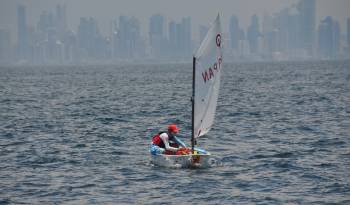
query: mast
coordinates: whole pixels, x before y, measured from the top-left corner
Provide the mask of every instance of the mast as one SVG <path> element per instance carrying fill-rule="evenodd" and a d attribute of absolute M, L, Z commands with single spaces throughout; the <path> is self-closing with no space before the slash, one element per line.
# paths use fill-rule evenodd
<path fill-rule="evenodd" d="M 197 58 L 193 57 L 193 71 L 192 88 L 192 131 L 191 142 L 191 146 L 192 154 L 194 154 L 194 149 L 195 139 L 194 134 L 195 136 L 194 129 L 194 115 L 195 99 L 195 69 L 196 59 Z"/>

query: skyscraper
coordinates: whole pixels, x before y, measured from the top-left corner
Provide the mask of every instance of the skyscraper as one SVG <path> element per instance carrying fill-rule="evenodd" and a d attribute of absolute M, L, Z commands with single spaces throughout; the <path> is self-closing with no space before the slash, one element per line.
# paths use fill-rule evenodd
<path fill-rule="evenodd" d="M 150 35 L 156 34 L 157 35 L 163 36 L 164 30 L 164 17 L 162 15 L 158 14 L 154 15 L 152 15 L 150 19 Z"/>
<path fill-rule="evenodd" d="M 293 25 L 289 25 L 289 10 L 288 8 L 280 11 L 277 15 L 277 24 L 278 32 L 277 37 L 278 35 L 277 42 L 277 49 L 279 52 L 286 53 L 289 47 L 289 43 L 288 39 L 290 31 L 289 28 Z"/>
<path fill-rule="evenodd" d="M 176 58 L 179 59 L 190 56 L 192 51 L 192 40 L 191 35 L 192 37 L 191 28 L 191 19 L 192 18 L 188 17 L 182 19 L 181 23 L 177 23 L 173 21 L 172 20 L 169 24 L 169 47 L 171 51 L 171 56 Z"/>
<path fill-rule="evenodd" d="M 341 33 L 340 26 L 338 21 L 334 20 L 333 31 L 333 36 L 332 53 L 332 58 L 336 58 L 338 56 L 340 49 L 340 39 Z"/>
<path fill-rule="evenodd" d="M 26 9 L 24 6 L 20 5 L 17 8 L 17 45 L 18 51 L 17 49 L 19 59 L 25 59 L 27 58 L 28 50 L 28 36 L 27 32 L 26 15 Z"/>
<path fill-rule="evenodd" d="M 230 19 L 229 30 L 230 32 L 230 36 L 231 48 L 235 50 L 238 50 L 239 46 L 240 34 L 239 21 L 237 16 L 233 15 L 232 15 Z"/>
<path fill-rule="evenodd" d="M 339 50 L 340 36 L 340 28 L 339 23 L 329 16 L 328 16 L 323 20 L 322 20 L 319 26 L 318 32 L 319 34 L 319 49 L 318 49 L 320 57 L 325 58 L 335 58 Z"/>
<path fill-rule="evenodd" d="M 250 53 L 255 54 L 257 54 L 258 50 L 258 39 L 260 35 L 259 28 L 259 24 L 257 15 L 253 15 L 251 19 L 251 24 L 248 28 L 248 30 L 247 34 L 249 43 Z"/>
<path fill-rule="evenodd" d="M 123 59 L 130 59 L 134 58 L 138 56 L 143 56 L 144 54 L 144 46 L 143 42 L 141 38 L 140 29 L 140 23 L 135 17 L 121 16 L 119 18 L 119 26 L 116 33 L 114 34 L 116 39 L 115 38 L 114 47 L 114 56 Z"/>
<path fill-rule="evenodd" d="M 350 46 L 350 18 L 348 18 L 347 21 L 347 44 L 349 48 Z"/>
<path fill-rule="evenodd" d="M 40 18 L 38 24 L 38 28 L 41 32 L 46 33 L 48 32 L 48 29 L 55 27 L 54 24 L 54 16 L 51 12 L 45 11 L 43 11 L 40 16 Z"/>
<path fill-rule="evenodd" d="M 273 38 L 274 23 L 272 15 L 264 14 L 262 24 L 263 45 L 263 53 L 262 53 L 264 58 L 269 59 L 271 58 L 273 52 L 277 50 L 275 40 Z"/>
<path fill-rule="evenodd" d="M 98 26 L 96 19 L 91 17 L 89 18 L 82 17 L 81 19 L 80 17 L 80 22 L 78 28 L 78 38 L 79 46 L 81 57 L 97 57 L 97 55 L 101 52 L 97 49 L 96 49 L 98 45 L 97 44 L 100 37 Z"/>
<path fill-rule="evenodd" d="M 182 31 L 184 32 L 183 34 L 184 52 L 184 56 L 191 56 L 192 52 L 192 40 L 191 35 L 192 37 L 191 26 L 191 18 L 189 17 L 182 19 L 182 25 L 184 30 Z"/>
<path fill-rule="evenodd" d="M 3 62 L 10 62 L 12 56 L 11 55 L 11 38 L 10 31 L 7 29 L 1 29 L 0 27 L 0 63 Z"/>
<path fill-rule="evenodd" d="M 75 62 L 79 59 L 77 59 L 78 53 L 78 44 L 76 34 L 72 31 L 68 31 L 65 36 L 64 43 L 64 57 L 65 61 L 70 62 Z"/>
<path fill-rule="evenodd" d="M 174 21 L 170 21 L 172 22 L 169 22 L 168 30 L 169 36 L 169 47 L 170 55 L 173 57 L 177 56 L 178 50 L 178 39 L 176 30 L 177 28 L 176 23 Z"/>
<path fill-rule="evenodd" d="M 152 15 L 150 19 L 150 26 L 149 30 L 150 44 L 152 51 L 152 55 L 153 53 L 154 57 L 158 57 L 165 53 L 163 51 L 163 50 L 165 42 L 164 31 L 164 18 L 162 15 L 158 14 L 154 15 Z"/>
<path fill-rule="evenodd" d="M 300 40 L 300 46 L 307 51 L 309 55 L 313 55 L 314 44 L 315 38 L 315 31 L 316 23 L 315 25 L 316 11 L 316 4 L 315 0 L 301 0 L 298 4 L 297 8 L 300 16 L 299 15 L 300 34 L 301 34 L 299 38 Z"/>
<path fill-rule="evenodd" d="M 66 14 L 66 6 L 57 5 L 56 8 L 56 26 L 59 39 L 62 40 L 67 29 Z"/>

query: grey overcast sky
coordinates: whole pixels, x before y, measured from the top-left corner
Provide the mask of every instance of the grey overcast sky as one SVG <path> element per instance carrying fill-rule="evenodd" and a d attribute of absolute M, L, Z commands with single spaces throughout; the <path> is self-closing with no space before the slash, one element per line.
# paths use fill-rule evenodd
<path fill-rule="evenodd" d="M 67 15 L 67 21 L 69 28 L 76 30 L 80 17 L 95 17 L 98 21 L 102 33 L 107 34 L 111 20 L 116 18 L 121 15 L 134 16 L 138 18 L 142 24 L 143 33 L 148 31 L 149 17 L 153 14 L 159 13 L 165 16 L 169 20 L 180 20 L 180 18 L 188 16 L 192 17 L 192 24 L 196 26 L 200 24 L 207 25 L 212 22 L 218 12 L 222 13 L 223 29 L 227 31 L 228 21 L 231 15 L 234 14 L 238 16 L 240 20 L 241 27 L 246 28 L 250 21 L 250 17 L 254 14 L 257 14 L 261 21 L 264 13 L 272 14 L 299 1 L 297 0 L 0 0 L 0 28 L 9 28 L 12 32 L 16 31 L 16 7 L 19 3 L 27 7 L 27 24 L 35 26 L 42 11 L 45 10 L 54 12 L 56 4 L 66 5 Z M 316 0 L 316 23 L 318 24 L 321 19 L 328 15 L 332 16 L 340 22 L 342 31 L 345 32 L 346 26 L 346 20 L 350 15 L 350 0 Z M 195 28 L 194 32 L 197 32 Z"/>

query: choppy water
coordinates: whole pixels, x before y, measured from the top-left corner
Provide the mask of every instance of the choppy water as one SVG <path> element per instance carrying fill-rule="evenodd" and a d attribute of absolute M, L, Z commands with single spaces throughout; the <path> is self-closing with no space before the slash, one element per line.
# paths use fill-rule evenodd
<path fill-rule="evenodd" d="M 200 204 L 350 204 L 350 61 L 333 62 L 276 63 L 247 63 L 226 65 L 224 69 L 215 125 L 207 136 L 199 139 L 199 144 L 215 155 L 216 164 L 206 169 L 171 169 L 155 167 L 149 163 L 148 145 L 152 134 L 164 128 L 171 122 L 179 124 L 184 142 L 189 142 L 190 122 L 191 64 L 66 67 L 0 67 L 0 204 Z"/>

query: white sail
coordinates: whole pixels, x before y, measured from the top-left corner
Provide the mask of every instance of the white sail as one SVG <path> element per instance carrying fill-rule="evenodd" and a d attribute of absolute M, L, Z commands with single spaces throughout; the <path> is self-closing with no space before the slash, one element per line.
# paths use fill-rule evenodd
<path fill-rule="evenodd" d="M 210 28 L 200 47 L 195 55 L 195 80 L 194 113 L 194 137 L 196 138 L 205 134 L 209 131 L 213 123 L 216 110 L 217 103 L 220 84 L 220 80 L 222 64 L 222 35 L 220 21 L 220 16 L 218 15 L 212 26 Z"/>

